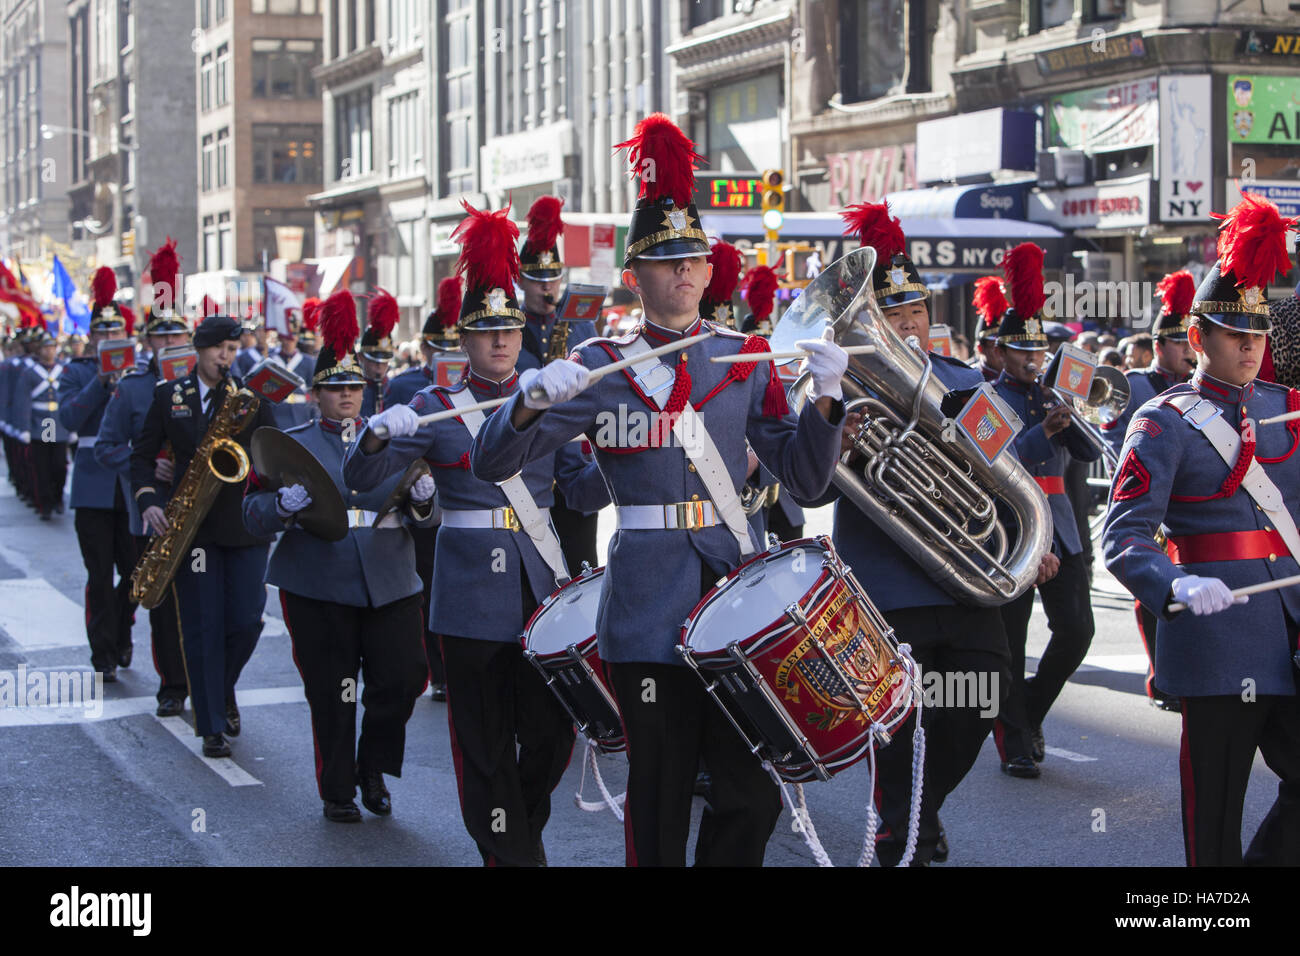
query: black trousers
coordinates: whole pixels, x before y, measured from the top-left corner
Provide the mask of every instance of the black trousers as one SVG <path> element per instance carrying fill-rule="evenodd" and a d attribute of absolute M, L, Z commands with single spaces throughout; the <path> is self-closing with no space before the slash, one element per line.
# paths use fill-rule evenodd
<path fill-rule="evenodd" d="M 778 506 L 774 506 L 767 509 L 767 529 L 769 533 L 775 534 L 780 541 L 787 542 L 803 537 L 803 525 L 793 526 L 785 515 L 784 511 Z"/>
<path fill-rule="evenodd" d="M 1234 866 L 1242 864 L 1241 835 L 1243 804 L 1255 753 L 1258 748 L 1269 768 L 1280 777 L 1277 798 L 1250 843 L 1243 862 L 1249 865 L 1300 865 L 1300 698 L 1293 696 L 1262 696 L 1248 703 L 1236 695 L 1181 698 L 1183 725 L 1180 759 L 1183 827 L 1186 859 L 1188 866 Z"/>
<path fill-rule="evenodd" d="M 10 477 L 19 498 L 29 501 L 31 497 L 32 472 L 30 458 L 30 445 L 25 444 L 10 436 L 6 436 L 6 455 L 9 461 Z"/>
<path fill-rule="evenodd" d="M 1002 761 L 1031 756 L 1030 733 L 1041 723 L 1068 680 L 1085 658 L 1094 633 L 1094 621 L 1090 601 L 1088 575 L 1083 552 L 1061 558 L 1059 574 L 1038 588 L 1052 636 L 1039 662 L 1035 676 L 1027 681 L 1024 675 L 1028 625 L 1033 611 L 1034 588 L 1000 608 L 1010 648 L 1012 676 L 1010 691 L 995 729 L 995 738 Z"/>
<path fill-rule="evenodd" d="M 184 701 L 189 694 L 188 683 L 181 644 L 181 629 L 179 612 L 176 604 L 174 588 L 167 588 L 162 601 L 149 612 L 153 664 L 160 681 L 156 697 L 160 702 L 166 699 Z M 134 536 L 137 563 L 147 548 L 150 540 L 149 535 Z"/>
<path fill-rule="evenodd" d="M 431 593 L 438 526 L 427 528 L 410 527 L 409 531 L 414 539 L 416 559 L 416 569 L 422 583 L 422 620 L 427 620 L 431 602 Z M 445 684 L 445 677 L 437 635 L 424 629 L 422 638 L 425 650 L 429 679 L 433 684 Z"/>
<path fill-rule="evenodd" d="M 895 609 L 884 614 L 899 643 L 909 643 L 927 685 L 941 677 L 940 692 L 927 698 L 922 720 L 927 735 L 921 809 L 914 863 L 930 862 L 939 834 L 939 810 L 973 765 L 1011 683 L 1012 673 L 1007 638 L 999 609 L 950 605 Z M 904 853 L 911 802 L 913 741 L 916 717 L 914 712 L 894 735 L 892 741 L 877 752 L 876 804 L 883 822 L 877 843 L 877 855 L 883 867 L 896 865 Z"/>
<path fill-rule="evenodd" d="M 201 542 L 205 563 L 200 571 L 189 560 L 182 562 L 173 585 L 181 620 L 181 640 L 197 735 L 206 736 L 224 732 L 226 707 L 235 701 L 235 686 L 242 669 L 254 651 L 261 632 L 266 593 L 264 582 L 269 546 L 227 547 Z"/>
<path fill-rule="evenodd" d="M 122 507 L 113 509 L 75 508 L 74 526 L 87 574 L 87 582 L 84 593 L 87 635 L 91 651 L 91 665 L 97 672 L 115 666 L 132 645 L 132 628 L 136 606 L 131 600 L 131 577 L 136 559 L 135 543 L 129 531 L 129 524 L 120 486 L 116 485 L 117 504 Z M 115 568 L 119 579 L 114 583 Z"/>
<path fill-rule="evenodd" d="M 569 571 L 575 577 L 581 572 L 583 561 L 593 568 L 598 567 L 597 540 L 598 514 L 586 515 L 567 506 L 558 487 L 554 493 L 554 503 L 551 509 L 551 517 Z"/>
<path fill-rule="evenodd" d="M 766 845 L 782 812 L 779 790 L 695 674 L 687 667 L 650 663 L 606 664 L 623 720 L 629 765 L 625 819 L 626 863 L 630 866 L 684 866 L 694 784 L 701 757 L 712 777 L 711 794 L 703 814 L 695 852 L 696 866 L 762 866 Z"/>
<path fill-rule="evenodd" d="M 524 658 L 520 644 L 443 635 L 441 639 L 448 694 L 448 724 L 463 821 L 470 836 L 474 839 L 486 866 L 535 866 L 545 862 L 541 836 L 551 810 L 550 795 L 563 776 L 572 753 L 575 731 L 570 718 L 534 666 Z"/>
<path fill-rule="evenodd" d="M 63 491 L 67 477 L 67 442 L 44 442 L 33 440 L 28 447 L 32 479 L 32 493 L 36 510 L 41 514 L 49 514 L 57 507 L 62 507 Z"/>
<path fill-rule="evenodd" d="M 345 803 L 354 799 L 357 774 L 368 770 L 400 777 L 404 754 L 406 727 L 415 702 L 426 687 L 427 677 L 422 638 L 424 628 L 418 593 L 380 607 L 354 607 L 280 591 L 282 611 L 310 709 L 319 793 L 322 799 Z M 357 689 L 358 671 L 365 681 L 360 700 L 363 712 L 359 742 L 356 733 Z"/>

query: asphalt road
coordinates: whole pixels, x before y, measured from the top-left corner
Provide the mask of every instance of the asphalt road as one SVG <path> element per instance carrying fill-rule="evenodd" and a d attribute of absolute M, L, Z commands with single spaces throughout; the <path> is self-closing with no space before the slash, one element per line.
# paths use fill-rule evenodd
<path fill-rule="evenodd" d="M 156 719 L 147 614 L 137 615 L 135 664 L 104 690 L 103 715 L 38 707 L 0 707 L 0 864 L 74 866 L 240 865 L 479 865 L 479 855 L 460 823 L 444 705 L 422 697 L 409 721 L 404 776 L 389 781 L 395 812 L 389 820 L 366 815 L 359 827 L 325 822 L 315 785 L 308 710 L 272 589 L 262 639 L 239 684 L 244 733 L 233 741 L 233 762 L 203 759 L 190 726 Z M 1049 754 L 1038 781 L 1001 775 L 992 741 L 943 811 L 953 866 L 1182 865 L 1177 766 L 1180 718 L 1150 708 L 1141 688 L 1145 666 L 1127 598 L 1099 565 L 1093 601 L 1098 630 L 1087 662 L 1068 686 L 1044 725 Z M 84 577 L 70 513 L 44 524 L 18 502 L 6 481 L 0 491 L 0 673 L 89 667 L 80 607 Z M 551 865 L 608 866 L 623 862 L 622 826 L 610 812 L 584 812 L 574 804 L 584 761 L 578 752 L 556 793 L 545 841 Z M 860 763 L 832 780 L 806 787 L 811 817 L 826 849 L 839 866 L 856 862 L 865 826 L 866 768 Z M 1245 807 L 1244 839 L 1248 840 L 1274 798 L 1276 779 L 1258 757 Z M 768 865 L 807 866 L 814 862 L 787 815 L 768 847 Z M 625 764 L 621 755 L 599 759 L 610 791 L 621 793 Z M 1029 654 L 1040 652 L 1046 637 L 1041 609 L 1033 619 Z M 808 532 L 829 531 L 829 509 L 811 515 Z M 585 798 L 600 799 L 589 776 Z"/>

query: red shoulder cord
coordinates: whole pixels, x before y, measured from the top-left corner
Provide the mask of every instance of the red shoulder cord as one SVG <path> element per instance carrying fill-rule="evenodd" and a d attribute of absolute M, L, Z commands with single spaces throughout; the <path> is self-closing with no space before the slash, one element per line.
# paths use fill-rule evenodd
<path fill-rule="evenodd" d="M 1170 495 L 1171 501 L 1184 502 L 1198 502 L 1232 497 L 1238 489 L 1255 457 L 1256 441 L 1252 430 L 1249 435 L 1242 434 L 1237 460 L 1230 472 L 1216 493 L 1206 496 L 1190 496 Z M 1288 397 L 1289 408 L 1292 400 Z"/>
<path fill-rule="evenodd" d="M 466 470 L 471 470 L 470 453 L 467 451 L 456 461 L 444 463 L 436 462 L 426 457 L 426 461 L 431 467 L 442 468 L 450 468 Z M 451 409 L 455 406 L 440 392 L 433 392 L 446 409 Z M 454 420 L 463 422 L 462 418 L 458 417 Z"/>
<path fill-rule="evenodd" d="M 1269 458 L 1257 457 L 1258 461 L 1265 464 L 1273 464 L 1287 460 L 1294 454 L 1300 444 L 1300 419 L 1295 419 L 1287 422 L 1287 428 L 1292 437 L 1292 443 L 1290 449 L 1284 454 L 1275 458 Z M 1290 388 L 1287 394 L 1287 412 L 1300 411 L 1300 391 Z"/>
<path fill-rule="evenodd" d="M 788 403 L 774 362 L 768 362 L 770 375 L 764 398 L 763 414 L 767 417 L 782 418 L 789 412 Z M 713 397 L 733 382 L 744 382 L 758 366 L 758 362 L 733 363 L 728 372 L 720 381 L 695 407 L 700 408 Z M 762 336 L 748 335 L 741 347 L 740 354 L 750 354 L 770 351 L 769 343 Z"/>

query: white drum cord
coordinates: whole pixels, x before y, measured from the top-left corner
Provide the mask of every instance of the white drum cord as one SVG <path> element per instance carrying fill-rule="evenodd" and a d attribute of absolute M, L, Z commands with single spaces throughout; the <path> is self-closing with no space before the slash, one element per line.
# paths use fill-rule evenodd
<path fill-rule="evenodd" d="M 587 751 L 582 764 L 582 772 L 578 790 L 575 795 L 575 803 L 579 809 L 589 812 L 599 812 L 608 809 L 621 823 L 624 819 L 623 806 L 626 800 L 626 791 L 616 796 L 611 795 L 603 780 L 599 767 L 597 756 L 599 748 L 594 741 L 584 737 Z M 588 801 L 584 799 L 585 779 L 588 766 L 591 768 L 596 785 L 602 797 L 602 801 Z"/>

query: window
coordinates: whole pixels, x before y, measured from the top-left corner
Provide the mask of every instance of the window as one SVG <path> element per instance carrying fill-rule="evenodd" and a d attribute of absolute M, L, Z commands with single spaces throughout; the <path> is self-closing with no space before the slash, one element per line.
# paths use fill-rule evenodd
<path fill-rule="evenodd" d="M 199 0 L 199 24 L 202 29 L 207 29 L 211 27 L 212 23 L 212 0 Z"/>
<path fill-rule="evenodd" d="M 840 63 L 842 96 L 845 102 L 862 102 L 901 92 L 915 93 L 930 91 L 930 34 L 926 27 L 926 5 L 918 3 L 905 4 L 902 0 L 857 0 L 840 4 Z M 905 60 L 904 45 L 909 49 L 910 63 Z"/>
<path fill-rule="evenodd" d="M 230 100 L 229 77 L 231 60 L 229 44 L 223 44 L 218 47 L 216 54 L 215 93 L 216 106 L 222 106 L 228 104 Z"/>
<path fill-rule="evenodd" d="M 1074 14 L 1075 0 L 1031 0 L 1029 12 L 1029 32 L 1034 32 L 1058 26 L 1070 22 Z"/>
<path fill-rule="evenodd" d="M 219 268 L 219 246 L 214 216 L 204 216 L 203 221 L 203 271 L 212 271 Z"/>
<path fill-rule="evenodd" d="M 201 58 L 200 69 L 200 105 L 201 111 L 209 111 L 213 105 L 213 58 L 211 54 L 206 54 Z"/>
<path fill-rule="evenodd" d="M 216 134 L 216 188 L 221 189 L 229 186 L 229 128 L 223 128 Z"/>
<path fill-rule="evenodd" d="M 322 62 L 322 48 L 319 40 L 253 39 L 251 63 L 253 94 L 254 98 L 319 99 L 318 87 L 310 72 Z"/>
<path fill-rule="evenodd" d="M 1100 20 L 1123 18 L 1124 14 L 1124 0 L 1084 0 L 1084 18 L 1086 22 L 1094 22 Z"/>
<path fill-rule="evenodd" d="M 219 254 L 218 269 L 235 269 L 235 259 L 234 238 L 230 213 L 226 212 L 218 215 L 217 229 L 219 248 Z"/>
<path fill-rule="evenodd" d="M 215 14 L 214 23 L 220 23 L 226 19 L 228 12 L 228 0 L 215 0 Z"/>
<path fill-rule="evenodd" d="M 693 0 L 689 5 L 689 28 L 694 28 L 709 22 L 722 16 L 725 12 L 723 0 Z"/>
<path fill-rule="evenodd" d="M 254 212 L 253 239 L 253 255 L 256 262 L 261 263 L 264 253 L 267 260 L 284 258 L 276 232 L 276 227 L 298 227 L 302 229 L 303 242 L 300 259 L 310 259 L 315 257 L 315 215 L 311 210 L 297 209 L 259 209 Z"/>
<path fill-rule="evenodd" d="M 415 91 L 389 99 L 389 177 L 395 177 L 415 174 L 422 169 L 423 126 L 419 92 Z"/>
<path fill-rule="evenodd" d="M 336 100 L 336 178 L 342 180 L 368 175 L 373 170 L 371 111 L 371 90 L 368 86 L 340 96 Z"/>
<path fill-rule="evenodd" d="M 293 15 L 315 15 L 319 12 L 318 7 L 318 0 L 252 0 L 251 11 L 254 14 Z"/>
<path fill-rule="evenodd" d="M 275 124 L 254 124 L 252 128 L 253 146 L 253 182 L 258 183 L 281 183 L 318 184 L 322 182 L 322 166 L 319 148 L 320 126 L 294 126 Z"/>
<path fill-rule="evenodd" d="M 447 39 L 447 69 L 444 75 L 444 100 L 446 104 L 445 128 L 447 132 L 443 154 L 440 158 L 447 179 L 446 190 L 452 194 L 471 190 L 474 185 L 474 122 L 477 91 L 472 70 L 473 51 L 471 10 L 470 4 L 461 0 L 449 0 L 448 5 L 452 10 L 445 19 L 445 35 Z M 503 104 L 503 117 L 513 101 L 507 95 Z M 500 68 L 507 69 L 508 65 L 503 63 Z"/>
<path fill-rule="evenodd" d="M 201 174 L 200 179 L 202 192 L 210 192 L 213 187 L 213 177 L 215 158 L 215 143 L 213 135 L 209 134 L 202 137 L 201 162 Z"/>
<path fill-rule="evenodd" d="M 404 51 L 413 49 L 419 46 L 421 37 L 420 4 L 417 0 L 387 0 L 388 8 L 388 46 L 391 51 Z"/>

